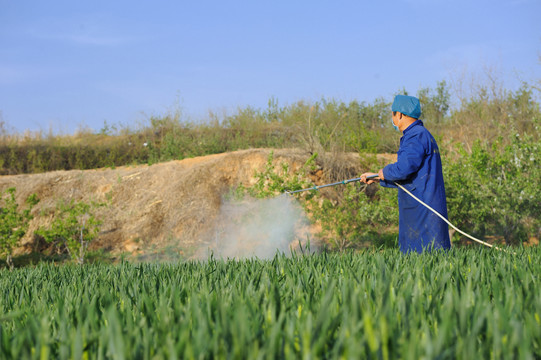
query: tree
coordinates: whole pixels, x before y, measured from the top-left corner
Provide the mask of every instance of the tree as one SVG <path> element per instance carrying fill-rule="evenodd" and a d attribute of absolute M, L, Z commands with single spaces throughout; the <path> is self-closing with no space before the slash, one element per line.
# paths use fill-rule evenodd
<path fill-rule="evenodd" d="M 438 124 L 443 122 L 450 108 L 450 92 L 445 80 L 444 81 L 439 82 L 434 93 L 430 88 L 422 88 L 418 91 L 417 95 L 422 105 L 422 118 Z"/>
<path fill-rule="evenodd" d="M 0 200 L 2 201 L 3 205 L 0 209 L 0 255 L 8 257 L 6 261 L 11 270 L 14 266 L 12 259 L 12 254 L 13 250 L 17 245 L 21 238 L 25 235 L 28 228 L 28 224 L 32 217 L 30 213 L 33 206 L 39 202 L 35 193 L 31 195 L 26 199 L 27 208 L 21 212 L 19 212 L 18 205 L 15 198 L 16 189 L 12 187 L 6 190 Z"/>

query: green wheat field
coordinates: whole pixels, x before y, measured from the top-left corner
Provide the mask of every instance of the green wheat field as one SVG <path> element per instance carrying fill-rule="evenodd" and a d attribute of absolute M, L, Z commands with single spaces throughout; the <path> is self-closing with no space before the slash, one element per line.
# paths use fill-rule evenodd
<path fill-rule="evenodd" d="M 476 248 L 454 248 L 447 253 L 428 255 L 403 255 L 394 250 L 336 253 L 277 255 L 271 260 L 221 260 L 210 258 L 204 262 L 122 264 L 54 265 L 45 263 L 12 271 L 0 269 L 0 359 L 94 358 L 135 359 L 279 358 L 292 359 L 374 358 L 379 359 L 493 359 L 506 358 L 529 359 L 541 357 L 541 251 L 539 247 L 514 249 L 515 253 Z"/>

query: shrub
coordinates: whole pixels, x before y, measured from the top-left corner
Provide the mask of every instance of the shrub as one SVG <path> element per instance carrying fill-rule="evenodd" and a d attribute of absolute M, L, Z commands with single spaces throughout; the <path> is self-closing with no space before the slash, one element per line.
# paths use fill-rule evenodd
<path fill-rule="evenodd" d="M 356 248 L 370 246 L 396 246 L 398 217 L 398 211 L 396 201 L 396 193 L 387 189 L 379 189 L 376 196 L 368 196 L 367 191 L 368 187 L 364 184 L 359 183 L 354 185 L 347 185 L 338 201 L 324 200 L 318 204 L 312 203 L 313 218 L 319 221 L 322 225 L 323 233 L 332 249 L 342 251 L 348 248 Z"/>
<path fill-rule="evenodd" d="M 323 231 L 319 234 L 330 248 L 334 250 L 342 250 L 369 246 L 396 245 L 396 238 L 398 218 L 398 211 L 396 207 L 396 194 L 392 191 L 384 189 L 376 194 L 377 189 L 367 194 L 367 186 L 357 183 L 343 186 L 338 185 L 330 192 L 306 191 L 295 195 L 306 211 L 311 221 L 320 223 Z M 301 169 L 292 175 L 286 162 L 277 167 L 273 162 L 272 152 L 268 159 L 264 171 L 256 173 L 257 183 L 247 190 L 250 195 L 261 198 L 278 195 L 288 191 L 292 191 L 314 187 L 313 183 L 307 179 L 309 174 L 316 169 L 317 153 L 309 158 Z M 381 165 L 374 163 L 374 168 Z M 370 161 L 376 162 L 374 158 Z M 337 196 L 328 196 L 332 194 Z"/>
<path fill-rule="evenodd" d="M 515 245 L 527 241 L 529 236 L 539 237 L 541 222 L 539 216 L 541 208 L 541 144 L 530 135 L 515 132 L 507 139 L 499 138 L 490 146 L 486 141 L 476 140 L 470 153 L 461 148 L 459 157 L 444 166 L 446 180 L 449 215 L 459 228 L 470 229 L 479 235 L 491 235 L 502 236 L 507 244 Z"/>
<path fill-rule="evenodd" d="M 276 167 L 273 162 L 274 158 L 273 151 L 268 156 L 264 171 L 254 173 L 257 180 L 252 187 L 248 189 L 248 193 L 252 196 L 258 198 L 263 198 L 285 193 L 287 191 L 294 191 L 309 187 L 311 183 L 305 179 L 305 178 L 310 171 L 314 169 L 315 161 L 317 154 L 312 155 L 305 163 L 303 167 L 295 174 L 290 174 L 288 163 L 282 163 L 277 171 Z"/>
<path fill-rule="evenodd" d="M 83 264 L 86 254 L 88 245 L 97 237 L 102 221 L 97 219 L 92 212 L 97 208 L 104 205 L 93 202 L 89 203 L 81 202 L 76 202 L 72 200 L 71 202 L 60 201 L 53 213 L 53 222 L 48 228 L 42 227 L 35 234 L 41 236 L 47 241 L 65 249 L 73 260 L 79 264 Z"/>
<path fill-rule="evenodd" d="M 3 205 L 0 209 L 0 255 L 8 257 L 6 261 L 9 267 L 13 268 L 12 254 L 13 250 L 17 245 L 20 240 L 25 234 L 27 230 L 29 221 L 32 219 L 30 212 L 33 206 L 37 204 L 39 201 L 34 193 L 26 199 L 27 208 L 20 212 L 15 197 L 16 189 L 12 187 L 4 191 L 2 198 Z"/>

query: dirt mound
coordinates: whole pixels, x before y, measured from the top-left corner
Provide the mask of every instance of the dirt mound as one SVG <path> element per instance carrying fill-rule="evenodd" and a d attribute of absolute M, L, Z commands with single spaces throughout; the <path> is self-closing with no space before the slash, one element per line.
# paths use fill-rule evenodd
<path fill-rule="evenodd" d="M 103 249 L 114 254 L 128 253 L 135 254 L 158 249 L 167 249 L 182 253 L 196 247 L 200 239 L 199 235 L 209 228 L 220 210 L 224 194 L 239 185 L 252 186 L 255 182 L 254 172 L 263 170 L 271 149 L 253 149 L 156 164 L 151 166 L 143 165 L 83 171 L 59 171 L 42 174 L 7 176 L 0 177 L 0 191 L 12 186 L 17 189 L 17 199 L 20 205 L 31 194 L 36 193 L 41 202 L 33 209 L 34 218 L 30 224 L 28 234 L 17 251 L 18 254 L 37 250 L 35 239 L 31 234 L 52 219 L 42 214 L 44 210 L 53 209 L 59 200 L 92 201 L 106 202 L 110 205 L 97 209 L 96 214 L 103 222 L 99 238 L 91 244 L 91 249 Z M 300 150 L 274 150 L 274 160 L 276 164 L 287 162 L 294 172 L 303 165 L 310 155 Z M 351 153 L 346 161 L 352 168 L 361 170 L 358 156 Z M 313 173 L 313 181 L 321 183 L 323 172 Z"/>

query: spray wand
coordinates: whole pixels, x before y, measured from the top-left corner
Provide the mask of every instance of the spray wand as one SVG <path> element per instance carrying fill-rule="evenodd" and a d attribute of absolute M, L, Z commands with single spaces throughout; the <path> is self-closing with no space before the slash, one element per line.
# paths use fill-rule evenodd
<path fill-rule="evenodd" d="M 442 215 L 418 198 L 405 188 L 401 185 L 393 181 L 394 184 L 422 205 L 424 206 L 435 214 L 448 224 L 448 225 L 461 234 L 479 243 L 488 247 L 496 249 L 502 251 L 507 251 L 503 249 L 476 238 L 470 235 L 459 229 L 451 223 Z M 291 191 L 286 191 L 285 193 L 290 195 L 296 193 L 313 190 L 318 190 L 322 188 L 346 184 L 353 182 L 360 181 L 362 178 L 354 178 L 352 179 L 345 180 L 338 182 L 332 183 L 299 190 Z M 376 173 L 375 175 L 366 176 L 366 179 L 373 179 L 379 177 Z"/>
<path fill-rule="evenodd" d="M 288 194 L 292 194 L 307 191 L 314 190 L 318 190 L 322 188 L 330 187 L 349 183 L 359 181 L 362 179 L 360 178 L 352 178 L 354 179 L 349 179 L 333 183 L 322 185 L 304 189 L 292 191 L 287 191 L 284 193 Z M 366 176 L 368 177 L 365 178 L 370 179 L 378 177 L 377 173 L 376 175 Z"/>

